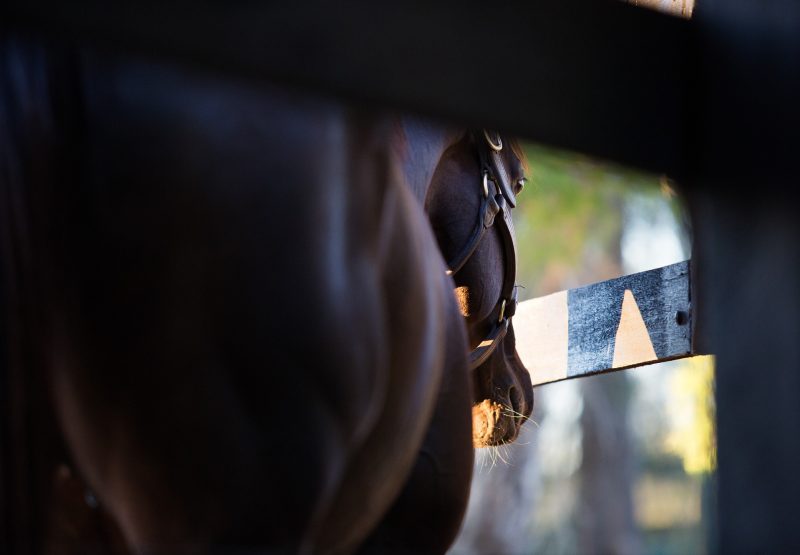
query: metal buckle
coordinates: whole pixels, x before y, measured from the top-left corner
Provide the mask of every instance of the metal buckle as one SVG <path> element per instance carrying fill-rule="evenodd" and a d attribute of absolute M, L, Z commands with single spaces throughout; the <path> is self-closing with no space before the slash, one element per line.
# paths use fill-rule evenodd
<path fill-rule="evenodd" d="M 486 140 L 489 145 L 494 151 L 499 152 L 502 150 L 503 146 L 502 140 L 499 134 L 497 135 L 498 143 L 499 144 L 495 144 L 490 137 L 487 131 L 483 128 L 483 134 Z"/>
<path fill-rule="evenodd" d="M 502 323 L 504 319 L 505 312 L 506 306 L 506 301 L 507 300 L 503 299 L 501 305 L 500 311 L 498 319 L 498 324 Z"/>
<path fill-rule="evenodd" d="M 489 194 L 488 185 L 488 171 L 484 169 L 483 176 L 483 189 L 485 198 L 488 198 Z"/>

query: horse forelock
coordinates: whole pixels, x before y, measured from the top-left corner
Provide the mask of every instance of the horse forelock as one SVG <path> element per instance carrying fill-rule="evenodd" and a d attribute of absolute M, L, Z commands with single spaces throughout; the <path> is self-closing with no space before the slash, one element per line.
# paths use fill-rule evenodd
<path fill-rule="evenodd" d="M 518 160 L 522 166 L 523 169 L 526 173 L 530 171 L 530 169 L 527 157 L 520 141 L 517 137 L 510 136 L 505 138 L 505 144 L 507 144 L 510 150 Z"/>

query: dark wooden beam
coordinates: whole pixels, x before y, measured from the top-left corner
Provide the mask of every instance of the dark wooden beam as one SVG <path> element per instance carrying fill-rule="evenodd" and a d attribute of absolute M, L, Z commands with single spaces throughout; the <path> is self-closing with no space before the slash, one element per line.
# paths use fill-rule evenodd
<path fill-rule="evenodd" d="M 688 100 L 689 24 L 684 20 L 610 0 L 537 0 L 509 5 L 490 3 L 434 2 L 416 6 L 401 2 L 188 2 L 7 0 L 3 20 L 8 28 L 37 30 L 107 47 L 188 61 L 220 70 L 307 88 L 355 102 L 415 112 L 463 124 L 485 126 L 506 130 L 526 138 L 581 151 L 676 177 L 684 171 L 684 117 Z"/>
<path fill-rule="evenodd" d="M 14 501 L 11 462 L 14 458 L 14 446 L 11 437 L 11 426 L 12 422 L 10 406 L 12 384 L 9 371 L 10 361 L 8 346 L 9 336 L 9 323 L 10 313 L 9 309 L 8 288 L 6 283 L 7 261 L 0 257 L 0 546 L 14 546 Z M 7 239 L 0 230 L 0 241 Z"/>
<path fill-rule="evenodd" d="M 719 554 L 800 552 L 800 471 L 800 258 L 800 222 L 796 200 L 800 123 L 800 5 L 794 0 L 702 0 L 695 11 L 699 42 L 696 112 L 693 117 L 694 137 L 691 183 L 684 189 L 692 216 L 700 322 L 709 347 L 716 356 L 716 409 L 717 413 Z"/>
<path fill-rule="evenodd" d="M 538 385 L 566 379 L 651 364 L 698 354 L 694 347 L 692 328 L 693 317 L 689 261 L 618 278 L 522 302 L 514 318 L 517 352 L 531 374 L 532 384 Z"/>

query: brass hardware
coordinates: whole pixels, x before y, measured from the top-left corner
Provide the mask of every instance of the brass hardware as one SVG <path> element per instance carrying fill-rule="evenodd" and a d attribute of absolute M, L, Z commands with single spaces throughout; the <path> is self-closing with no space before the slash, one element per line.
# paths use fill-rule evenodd
<path fill-rule="evenodd" d="M 486 140 L 489 145 L 494 151 L 499 152 L 502 150 L 503 146 L 502 140 L 499 133 L 497 137 L 498 141 L 498 144 L 495 144 L 490 137 L 487 131 L 484 128 L 483 133 Z"/>
<path fill-rule="evenodd" d="M 504 319 L 504 315 L 506 306 L 506 301 L 507 300 L 503 299 L 500 310 L 498 321 L 498 323 L 502 323 Z"/>

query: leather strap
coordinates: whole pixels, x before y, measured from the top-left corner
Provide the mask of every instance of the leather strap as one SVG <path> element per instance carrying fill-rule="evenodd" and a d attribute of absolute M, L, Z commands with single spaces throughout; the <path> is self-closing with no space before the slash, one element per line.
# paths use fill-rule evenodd
<path fill-rule="evenodd" d="M 470 370 L 474 370 L 485 362 L 494 351 L 499 343 L 506 335 L 509 323 L 509 319 L 505 319 L 502 324 L 495 326 L 487 337 L 481 342 L 477 348 L 472 351 L 469 356 L 469 362 Z"/>
<path fill-rule="evenodd" d="M 512 180 L 499 152 L 493 151 L 490 154 L 491 165 L 494 171 L 494 176 L 499 182 L 499 186 L 504 196 L 513 209 L 516 207 L 516 197 L 513 186 Z"/>
<path fill-rule="evenodd" d="M 516 248 L 514 228 L 510 210 L 516 206 L 516 199 L 510 174 L 504 162 L 499 148 L 491 148 L 487 142 L 491 141 L 496 145 L 502 144 L 499 134 L 495 143 L 486 131 L 472 131 L 477 150 L 483 182 L 483 198 L 479 211 L 479 217 L 467 242 L 457 255 L 448 264 L 448 274 L 453 275 L 459 271 L 472 255 L 487 231 L 497 222 L 504 251 L 504 276 L 500 297 L 493 313 L 498 312 L 498 320 L 486 338 L 470 354 L 470 369 L 475 369 L 486 361 L 506 335 L 511 317 L 515 314 L 517 305 L 517 295 L 515 286 L 516 270 Z"/>
<path fill-rule="evenodd" d="M 481 203 L 478 220 L 466 244 L 461 250 L 447 265 L 449 269 L 448 274 L 456 274 L 470 258 L 481 241 L 486 231 L 491 228 L 500 209 L 492 190 L 495 185 L 488 181 L 489 193 L 485 195 Z"/>

